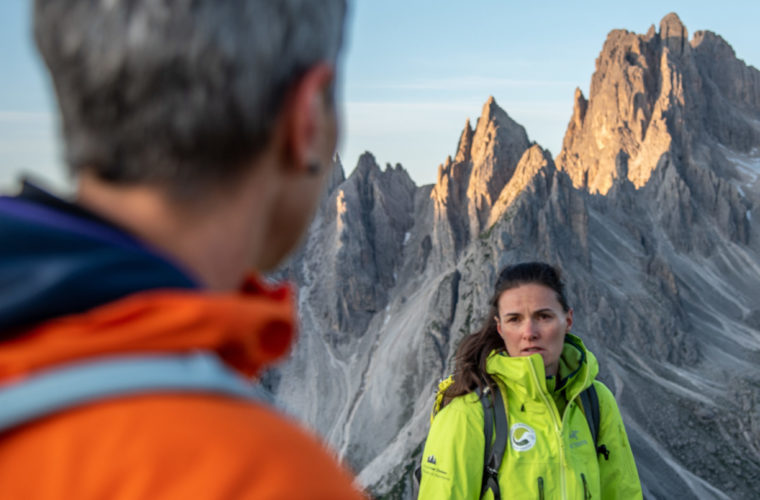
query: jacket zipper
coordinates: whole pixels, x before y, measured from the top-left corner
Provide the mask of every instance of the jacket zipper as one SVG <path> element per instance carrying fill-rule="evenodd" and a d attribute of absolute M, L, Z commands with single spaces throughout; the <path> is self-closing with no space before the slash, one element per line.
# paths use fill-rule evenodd
<path fill-rule="evenodd" d="M 567 500 L 565 469 L 565 456 L 564 445 L 561 427 L 558 421 L 557 413 L 550 403 L 544 390 L 540 389 L 541 388 L 535 368 L 532 363 L 529 363 L 534 382 L 539 389 L 539 392 L 551 416 L 555 430 L 555 434 L 559 441 L 559 451 L 560 455 L 559 470 L 561 489 L 561 500 Z M 539 485 L 543 485 L 543 479 L 542 478 Z"/>
<path fill-rule="evenodd" d="M 584 491 L 584 500 L 589 500 L 591 499 L 591 495 L 588 486 L 585 475 L 581 472 L 581 477 L 583 485 Z"/>
<path fill-rule="evenodd" d="M 539 500 L 544 500 L 544 484 L 543 477 L 539 476 L 538 479 L 538 484 Z"/>

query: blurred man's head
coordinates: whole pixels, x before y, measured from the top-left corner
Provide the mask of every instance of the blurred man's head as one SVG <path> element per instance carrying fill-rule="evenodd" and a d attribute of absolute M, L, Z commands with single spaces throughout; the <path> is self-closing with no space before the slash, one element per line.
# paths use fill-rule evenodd
<path fill-rule="evenodd" d="M 62 116 L 67 164 L 75 175 L 87 169 L 103 180 L 115 183 L 145 183 L 164 186 L 177 193 L 195 190 L 198 186 L 233 181 L 269 143 L 278 117 L 295 83 L 319 63 L 334 67 L 341 42 L 346 0 L 35 0 L 35 36 L 39 48 L 51 72 Z"/>
<path fill-rule="evenodd" d="M 67 165 L 78 180 L 78 200 L 82 204 L 121 225 L 179 259 L 212 286 L 224 289 L 235 284 L 243 267 L 266 271 L 279 263 L 300 239 L 317 205 L 332 163 L 337 137 L 334 85 L 336 61 L 342 40 L 346 0 L 35 0 L 34 30 L 37 44 L 51 73 L 61 112 Z"/>

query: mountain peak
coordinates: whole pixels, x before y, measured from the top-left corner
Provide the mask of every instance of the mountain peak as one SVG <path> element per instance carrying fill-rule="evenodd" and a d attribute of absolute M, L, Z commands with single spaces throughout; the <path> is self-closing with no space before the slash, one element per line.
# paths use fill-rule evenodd
<path fill-rule="evenodd" d="M 345 173 L 340 156 L 336 153 L 333 158 L 330 175 L 327 182 L 327 194 L 331 193 L 341 184 L 345 181 Z"/>
<path fill-rule="evenodd" d="M 677 14 L 675 12 L 671 12 L 662 18 L 660 22 L 660 36 L 664 39 L 670 37 L 688 38 L 688 34 L 687 30 Z"/>
<path fill-rule="evenodd" d="M 660 38 L 672 53 L 678 54 L 682 54 L 688 45 L 688 32 L 676 13 L 672 12 L 664 17 L 660 23 Z"/>
<path fill-rule="evenodd" d="M 483 106 L 481 115 L 476 124 L 473 141 L 477 143 L 479 138 L 485 130 L 496 129 L 505 129 L 501 134 L 525 136 L 527 143 L 527 134 L 524 128 L 510 117 L 504 109 L 500 107 L 493 96 L 489 96 Z M 474 150 L 477 144 L 473 144 L 473 156 Z M 493 134 L 487 140 L 493 139 Z"/>
<path fill-rule="evenodd" d="M 370 170 L 380 170 L 380 169 L 373 154 L 369 151 L 365 151 L 359 158 L 357 163 L 356 170 L 362 172 Z"/>
<path fill-rule="evenodd" d="M 662 154 L 669 151 L 675 130 L 673 121 L 667 122 L 668 116 L 681 116 L 694 110 L 682 106 L 699 76 L 692 48 L 687 39 L 688 33 L 677 14 L 671 12 L 660 21 L 660 34 L 654 35 L 651 28 L 645 36 L 617 29 L 610 33 L 597 60 L 596 70 L 592 78 L 589 99 L 585 100 L 580 92 L 576 91 L 574 109 L 557 163 L 559 168 L 568 173 L 576 187 L 585 186 L 589 191 L 604 194 L 610 189 L 619 172 L 615 168 L 615 158 L 621 150 L 629 157 L 627 177 L 638 188 L 647 183 Z M 683 63 L 675 66 L 668 62 L 673 56 Z M 691 118 L 690 124 L 702 122 Z M 585 157 L 594 159 L 581 161 Z"/>
<path fill-rule="evenodd" d="M 734 176 L 726 150 L 749 155 L 760 143 L 760 129 L 755 125 L 760 107 L 760 72 L 738 59 L 728 44 L 716 35 L 707 32 L 695 34 L 689 43 L 687 31 L 676 13 L 670 13 L 661 20 L 659 36 L 655 38 L 617 30 L 610 34 L 598 58 L 585 116 L 579 121 L 581 106 L 576 105 L 556 166 L 568 174 L 576 187 L 584 187 L 591 193 L 607 194 L 615 184 L 630 181 L 636 190 L 651 185 L 652 192 L 659 191 L 665 199 L 679 199 L 672 194 L 684 191 L 684 209 L 674 208 L 667 213 L 688 213 L 689 207 L 701 203 L 709 207 L 714 204 L 715 193 L 722 189 L 732 193 L 726 209 L 715 215 L 719 226 L 733 241 L 746 241 L 746 218 L 739 191 L 733 192 L 730 184 Z M 689 240 L 678 233 L 683 221 L 674 219 L 667 225 L 677 245 Z M 668 174 L 674 180 L 668 185 L 661 182 L 662 176 Z"/>
<path fill-rule="evenodd" d="M 490 121 L 503 112 L 505 114 L 504 110 L 500 107 L 493 96 L 489 96 L 484 104 L 482 109 L 481 120 Z"/>

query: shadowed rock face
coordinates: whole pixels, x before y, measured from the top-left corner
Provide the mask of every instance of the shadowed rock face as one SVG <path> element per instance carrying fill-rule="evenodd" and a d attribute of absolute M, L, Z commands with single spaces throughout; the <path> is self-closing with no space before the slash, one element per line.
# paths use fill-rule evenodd
<path fill-rule="evenodd" d="M 676 15 L 671 13 L 645 35 L 611 31 L 598 58 L 588 101 L 578 90 L 562 153 L 554 160 L 489 98 L 474 129 L 467 122 L 453 156 L 440 167 L 436 185 L 416 187 L 401 166 L 383 169 L 366 153 L 347 180 L 339 163 L 305 245 L 282 272 L 298 283 L 302 334 L 290 361 L 266 378 L 283 407 L 315 427 L 357 472 L 361 481 L 378 497 L 413 499 L 414 488 L 410 473 L 420 456 L 436 381 L 450 372 L 457 342 L 480 326 L 499 268 L 523 260 L 544 260 L 562 267 L 575 317 L 574 333 L 579 334 L 601 362 L 600 378 L 614 391 L 623 414 L 648 498 L 755 498 L 760 478 L 760 200 L 760 105 L 758 72 L 737 59 L 727 43 L 711 32 L 697 32 L 692 39 Z"/>

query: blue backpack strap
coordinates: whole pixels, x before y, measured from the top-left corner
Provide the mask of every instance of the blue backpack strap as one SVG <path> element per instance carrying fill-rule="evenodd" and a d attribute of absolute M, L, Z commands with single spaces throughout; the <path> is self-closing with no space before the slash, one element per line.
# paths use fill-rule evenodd
<path fill-rule="evenodd" d="M 264 388 L 248 381 L 226 365 L 212 352 L 195 352 L 179 354 L 136 355 L 102 358 L 70 364 L 43 371 L 16 382 L 0 386 L 0 433 L 16 426 L 68 409 L 92 402 L 116 397 L 159 392 L 210 393 L 271 403 L 273 398 Z"/>

